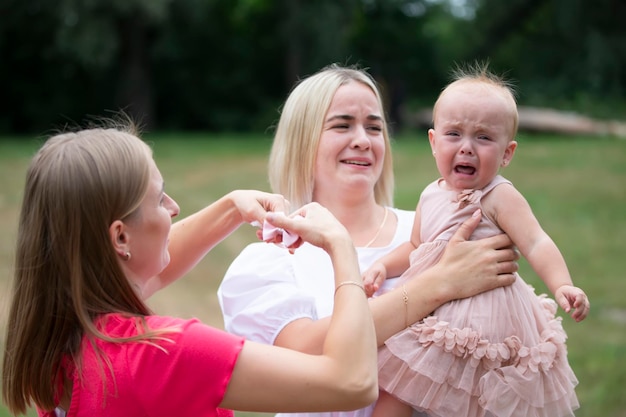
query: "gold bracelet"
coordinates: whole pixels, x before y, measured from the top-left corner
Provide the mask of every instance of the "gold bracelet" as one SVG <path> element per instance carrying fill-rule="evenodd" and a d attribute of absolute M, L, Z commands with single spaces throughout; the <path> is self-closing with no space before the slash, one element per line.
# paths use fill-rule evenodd
<path fill-rule="evenodd" d="M 403 284 L 402 287 L 402 295 L 405 308 L 405 328 L 409 328 L 408 317 L 408 303 L 409 299 L 405 284 Z"/>
<path fill-rule="evenodd" d="M 335 289 L 335 294 L 336 294 L 338 289 L 343 286 L 346 285 L 354 285 L 358 287 L 365 293 L 365 290 L 363 284 L 356 281 L 344 281 L 337 285 Z"/>

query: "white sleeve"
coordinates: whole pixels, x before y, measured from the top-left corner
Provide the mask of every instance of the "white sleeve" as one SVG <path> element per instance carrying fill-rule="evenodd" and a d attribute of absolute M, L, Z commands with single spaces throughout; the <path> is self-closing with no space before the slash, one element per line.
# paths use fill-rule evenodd
<path fill-rule="evenodd" d="M 217 293 L 224 320 L 225 331 L 244 337 L 249 340 L 268 344 L 272 344 L 279 333 L 288 323 L 300 318 L 317 319 L 315 299 L 296 284 L 293 263 L 293 256 L 285 249 L 266 243 L 253 243 L 244 249 L 229 267 Z"/>

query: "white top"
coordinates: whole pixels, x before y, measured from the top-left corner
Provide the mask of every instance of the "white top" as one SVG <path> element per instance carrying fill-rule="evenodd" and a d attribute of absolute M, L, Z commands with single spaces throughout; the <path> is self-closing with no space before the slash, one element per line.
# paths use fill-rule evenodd
<path fill-rule="evenodd" d="M 261 242 L 248 245 L 230 266 L 218 290 L 218 298 L 224 318 L 226 331 L 245 337 L 246 339 L 267 344 L 273 344 L 277 336 L 285 326 L 296 319 L 307 318 L 314 320 L 331 315 L 333 306 L 335 285 L 332 266 L 329 255 L 321 249 L 307 243 L 298 248 L 292 256 L 287 250 L 274 245 Z M 390 208 L 392 212 L 396 214 L 398 227 L 391 243 L 384 247 L 357 248 L 359 263 L 362 273 L 376 260 L 388 253 L 394 248 L 410 239 L 415 212 Z M 360 410 L 348 412 L 277 414 L 286 417 L 370 417 L 372 410 L 372 406 Z M 396 278 L 387 281 L 375 296 L 392 288 Z"/>

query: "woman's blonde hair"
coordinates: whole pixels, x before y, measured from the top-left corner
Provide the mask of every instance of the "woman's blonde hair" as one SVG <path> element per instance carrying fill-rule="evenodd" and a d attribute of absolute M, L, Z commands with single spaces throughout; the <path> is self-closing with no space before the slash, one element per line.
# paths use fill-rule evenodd
<path fill-rule="evenodd" d="M 381 96 L 375 81 L 366 71 L 352 67 L 342 67 L 336 64 L 332 64 L 298 83 L 292 91 L 283 107 L 274 138 L 269 160 L 269 181 L 273 192 L 283 194 L 291 203 L 293 207 L 299 207 L 312 201 L 313 196 L 315 159 L 325 117 L 336 92 L 340 87 L 351 82 L 359 82 L 369 87 L 375 95 L 382 112 L 383 108 Z M 386 121 L 383 127 L 383 135 L 385 143 L 385 154 L 382 171 L 374 190 L 377 203 L 384 205 L 393 205 L 394 178 L 390 139 Z"/>
<path fill-rule="evenodd" d="M 123 220 L 135 215 L 148 189 L 152 156 L 151 148 L 137 137 L 135 126 L 130 123 L 106 128 L 95 128 L 57 135 L 50 138 L 34 156 L 28 168 L 18 231 L 12 304 L 10 310 L 3 368 L 3 399 L 13 413 L 24 413 L 33 401 L 42 410 L 54 409 L 63 360 L 69 359 L 80 367 L 80 345 L 85 334 L 95 348 L 95 337 L 116 343 L 134 340 L 144 340 L 156 337 L 161 333 L 148 330 L 143 317 L 151 312 L 133 289 L 121 268 L 109 234 L 109 226 L 117 219 Z M 138 325 L 146 330 L 134 338 L 114 339 L 100 332 L 94 322 L 99 315 L 114 312 L 138 317 Z"/>

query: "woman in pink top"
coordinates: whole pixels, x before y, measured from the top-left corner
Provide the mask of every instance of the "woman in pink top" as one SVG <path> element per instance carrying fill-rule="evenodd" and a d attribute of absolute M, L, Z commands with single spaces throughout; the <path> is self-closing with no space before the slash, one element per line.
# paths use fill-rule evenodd
<path fill-rule="evenodd" d="M 195 214 L 172 225 L 171 219 L 179 213 L 179 207 L 164 191 L 164 183 L 148 146 L 135 135 L 134 128 L 121 126 L 91 129 L 57 135 L 49 139 L 32 159 L 27 175 L 17 241 L 15 274 L 2 377 L 3 400 L 13 414 L 23 414 L 34 404 L 41 416 L 232 416 L 230 409 L 272 411 L 355 409 L 373 402 L 377 397 L 376 343 L 372 319 L 362 284 L 354 247 L 346 230 L 328 211 L 317 204 L 306 205 L 290 218 L 273 212 L 286 210 L 283 196 L 255 191 L 234 191 Z M 251 342 L 196 321 L 154 315 L 143 301 L 153 293 L 182 275 L 213 247 L 243 223 L 268 222 L 299 237 L 290 249 L 296 248 L 305 241 L 324 249 L 333 261 L 335 273 L 335 310 L 322 355 L 311 355 Z M 270 241 L 280 242 L 283 235 L 279 234 Z"/>

